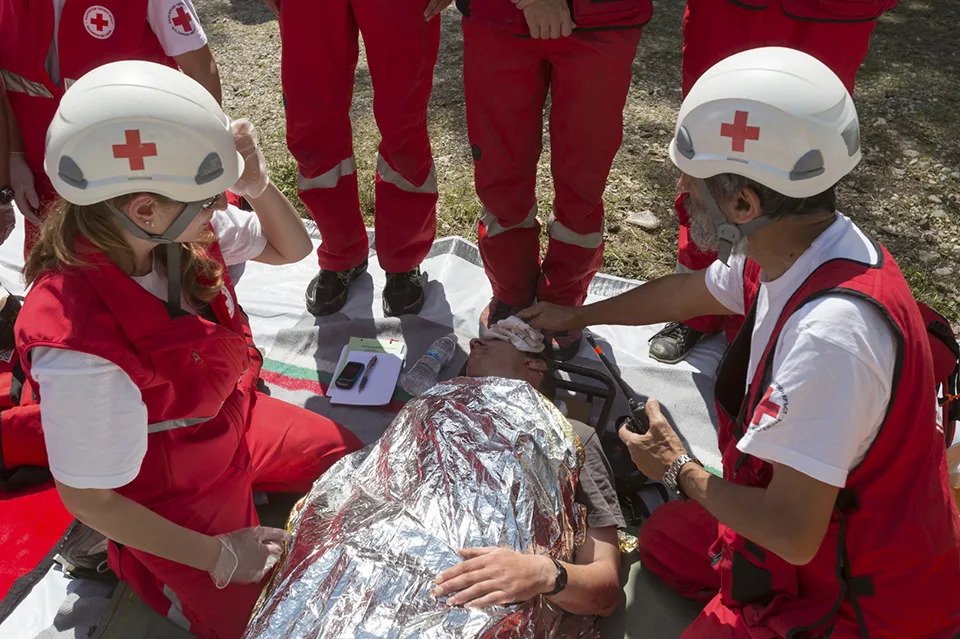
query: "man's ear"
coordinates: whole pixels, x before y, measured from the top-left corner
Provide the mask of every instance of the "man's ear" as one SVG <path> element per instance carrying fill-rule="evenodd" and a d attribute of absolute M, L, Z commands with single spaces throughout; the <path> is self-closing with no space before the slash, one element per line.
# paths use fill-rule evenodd
<path fill-rule="evenodd" d="M 737 224 L 745 224 L 762 215 L 760 199 L 755 190 L 749 187 L 745 187 L 733 198 L 726 203 L 724 207 L 724 212 L 728 219 Z"/>

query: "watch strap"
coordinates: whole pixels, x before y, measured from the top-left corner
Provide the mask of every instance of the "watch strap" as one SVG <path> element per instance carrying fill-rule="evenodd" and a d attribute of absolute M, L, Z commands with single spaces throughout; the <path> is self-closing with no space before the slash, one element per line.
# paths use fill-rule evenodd
<path fill-rule="evenodd" d="M 682 468 L 689 463 L 696 463 L 702 467 L 702 463 L 694 457 L 684 454 L 675 459 L 664 475 L 664 482 L 677 496 L 682 501 L 687 501 L 691 498 L 684 492 L 679 480 L 679 475 Z"/>
<path fill-rule="evenodd" d="M 567 584 L 567 571 L 559 561 L 551 557 L 551 558 L 557 569 L 557 573 L 554 590 L 543 594 L 546 596 L 552 596 L 557 594 L 565 588 Z"/>

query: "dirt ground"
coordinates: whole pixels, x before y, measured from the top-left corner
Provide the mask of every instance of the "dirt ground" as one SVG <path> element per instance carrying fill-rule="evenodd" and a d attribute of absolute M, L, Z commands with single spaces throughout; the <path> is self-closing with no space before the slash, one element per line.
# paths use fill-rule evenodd
<path fill-rule="evenodd" d="M 960 271 L 960 142 L 960 49 L 957 45 L 956 25 L 960 24 L 960 3 L 946 0 L 901 0 L 899 7 L 881 18 L 873 36 L 871 51 L 858 77 L 856 101 L 861 121 L 864 158 L 857 170 L 842 183 L 839 193 L 842 210 L 890 249 L 919 297 L 935 306 L 957 323 L 960 318 L 960 290 L 954 285 Z M 684 3 L 677 0 L 654 0 L 655 16 L 645 29 L 634 62 L 632 83 L 625 113 L 624 143 L 613 166 L 605 196 L 607 214 L 605 272 L 645 280 L 674 270 L 677 224 L 672 207 L 676 171 L 666 155 L 680 101 L 681 17 Z M 220 66 L 226 110 L 235 117 L 249 117 L 261 129 L 273 179 L 296 200 L 296 165 L 285 149 L 280 80 L 280 39 L 275 16 L 258 0 L 194 0 Z M 464 119 L 460 17 L 453 6 L 442 13 L 442 41 L 429 117 L 440 188 L 438 234 L 475 238 L 479 205 L 472 186 L 472 164 Z M 365 60 L 361 56 L 352 111 L 363 211 L 373 220 L 373 172 L 379 139 L 372 111 L 372 86 Z M 546 133 L 538 188 L 541 216 L 550 210 L 549 145 Z M 658 230 L 647 231 L 626 221 L 633 212 L 651 210 L 661 223 Z"/>

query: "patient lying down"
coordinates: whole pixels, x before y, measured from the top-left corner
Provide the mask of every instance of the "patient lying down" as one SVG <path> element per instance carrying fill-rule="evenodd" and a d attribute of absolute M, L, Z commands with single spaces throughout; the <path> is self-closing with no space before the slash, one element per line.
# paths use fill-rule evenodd
<path fill-rule="evenodd" d="M 611 614 L 621 600 L 616 526 L 623 524 L 610 469 L 592 428 L 565 420 L 545 395 L 553 394 L 552 371 L 544 356 L 521 352 L 508 342 L 489 338 L 471 341 L 466 376 L 439 385 L 407 404 L 378 442 L 339 461 L 317 483 L 293 517 L 295 541 L 248 630 L 247 637 L 551 637 L 596 636 L 595 615 Z"/>

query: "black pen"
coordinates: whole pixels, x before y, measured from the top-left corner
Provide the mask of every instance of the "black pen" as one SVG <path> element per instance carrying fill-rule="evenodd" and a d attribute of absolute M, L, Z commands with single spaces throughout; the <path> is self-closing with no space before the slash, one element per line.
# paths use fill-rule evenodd
<path fill-rule="evenodd" d="M 377 357 L 375 354 L 368 362 L 363 375 L 361 379 L 359 384 L 358 393 L 363 391 L 367 381 L 369 375 L 371 371 L 374 367 L 377 361 Z"/>

